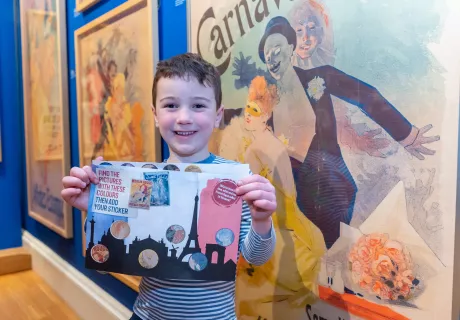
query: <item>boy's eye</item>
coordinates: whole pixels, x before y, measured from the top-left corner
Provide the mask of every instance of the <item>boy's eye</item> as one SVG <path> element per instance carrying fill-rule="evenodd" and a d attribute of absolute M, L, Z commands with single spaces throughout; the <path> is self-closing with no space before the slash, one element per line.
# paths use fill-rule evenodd
<path fill-rule="evenodd" d="M 177 106 L 174 104 L 167 104 L 163 107 L 168 108 L 174 108 Z"/>
<path fill-rule="evenodd" d="M 197 108 L 206 108 L 206 106 L 201 104 L 195 104 L 194 107 Z"/>

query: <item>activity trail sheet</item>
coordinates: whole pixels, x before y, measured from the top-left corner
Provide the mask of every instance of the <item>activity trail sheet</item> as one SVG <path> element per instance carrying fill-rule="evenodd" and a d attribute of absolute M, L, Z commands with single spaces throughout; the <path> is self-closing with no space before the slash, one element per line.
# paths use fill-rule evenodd
<path fill-rule="evenodd" d="M 245 164 L 206 164 L 118 162 L 93 161 L 92 167 L 99 179 L 98 185 L 91 184 L 87 219 L 85 224 L 86 242 L 86 253 L 85 264 L 86 268 L 109 272 L 140 276 L 149 276 L 161 279 L 176 279 L 234 281 L 235 277 L 242 210 L 242 199 L 236 195 L 237 181 L 249 175 L 249 166 Z"/>

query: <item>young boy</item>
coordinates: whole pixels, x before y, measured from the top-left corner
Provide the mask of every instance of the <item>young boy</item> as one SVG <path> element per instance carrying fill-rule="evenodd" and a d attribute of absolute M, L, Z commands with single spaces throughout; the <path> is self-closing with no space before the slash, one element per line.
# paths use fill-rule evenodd
<path fill-rule="evenodd" d="M 170 156 L 167 162 L 210 163 L 226 163 L 231 162 L 208 152 L 208 144 L 213 130 L 218 127 L 223 114 L 222 97 L 220 76 L 215 67 L 194 54 L 186 53 L 158 63 L 152 91 L 155 122 L 163 138 L 168 144 Z M 204 319 L 232 320 L 236 319 L 234 295 L 235 289 L 235 282 L 211 281 L 160 280 L 150 277 L 144 277 L 141 282 L 138 297 L 135 303 L 132 319 L 156 319 L 160 320 L 177 319 Z M 239 246 L 240 251 L 248 262 L 255 265 L 262 265 L 270 259 L 274 250 L 275 238 L 271 217 L 277 206 L 274 188 L 268 180 L 258 175 L 250 175 L 239 182 L 237 192 L 244 200 L 243 205 Z M 89 165 L 82 168 L 71 168 L 70 175 L 63 178 L 62 198 L 71 205 L 81 210 L 87 210 L 90 183 L 98 183 L 98 179 Z"/>

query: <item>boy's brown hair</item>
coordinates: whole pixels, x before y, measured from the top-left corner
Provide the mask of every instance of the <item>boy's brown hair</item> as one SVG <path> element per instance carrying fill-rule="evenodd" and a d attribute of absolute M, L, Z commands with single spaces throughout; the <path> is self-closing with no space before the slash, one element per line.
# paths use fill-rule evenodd
<path fill-rule="evenodd" d="M 154 107 L 156 105 L 157 87 L 158 81 L 162 78 L 170 78 L 177 77 L 188 80 L 191 77 L 195 78 L 201 85 L 212 87 L 214 91 L 217 109 L 221 106 L 222 100 L 222 95 L 220 74 L 215 66 L 201 58 L 198 54 L 190 53 L 187 53 L 178 55 L 166 60 L 160 61 L 157 65 L 156 73 L 154 78 L 152 90 L 152 99 Z"/>

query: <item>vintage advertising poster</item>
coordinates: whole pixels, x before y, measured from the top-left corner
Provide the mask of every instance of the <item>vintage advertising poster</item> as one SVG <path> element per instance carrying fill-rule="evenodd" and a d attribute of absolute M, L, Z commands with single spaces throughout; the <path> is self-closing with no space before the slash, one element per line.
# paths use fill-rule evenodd
<path fill-rule="evenodd" d="M 99 184 L 91 186 L 90 198 L 86 226 L 86 260 L 85 264 L 86 268 L 138 276 L 150 276 L 162 279 L 177 279 L 231 281 L 235 281 L 242 208 L 242 200 L 235 192 L 237 186 L 236 181 L 248 175 L 250 165 L 219 165 L 219 170 L 213 165 L 202 164 L 198 165 L 186 164 L 173 165 L 162 163 L 130 163 L 93 161 L 93 170 L 99 178 Z"/>
<path fill-rule="evenodd" d="M 154 72 L 154 66 L 157 62 L 156 19 L 151 19 L 156 6 L 152 9 L 150 1 L 144 0 L 128 1 L 75 32 L 77 61 L 77 82 L 81 165 L 88 164 L 99 155 L 108 160 L 147 161 L 159 161 L 160 152 L 159 137 L 155 130 L 151 105 L 151 89 Z"/>
<path fill-rule="evenodd" d="M 221 74 L 225 115 L 219 131 L 214 134 L 211 149 L 222 157 L 250 164 L 251 170 L 270 179 L 276 188 L 279 206 L 274 216 L 277 238 L 276 254 L 268 263 L 260 267 L 247 264 L 242 258 L 238 263 L 236 306 L 239 319 L 451 319 L 454 315 L 452 304 L 458 135 L 460 38 L 455 34 L 460 25 L 460 4 L 453 0 L 396 1 L 278 0 L 243 0 L 211 1 L 193 0 L 188 3 L 189 33 L 189 49 L 216 65 Z"/>
<path fill-rule="evenodd" d="M 161 142 L 159 133 L 155 130 L 151 108 L 151 88 L 155 67 L 158 60 L 158 35 L 157 6 L 146 0 L 134 0 L 126 2 L 79 29 L 75 31 L 77 90 L 79 121 L 79 143 L 80 165 L 87 165 L 98 156 L 103 156 L 107 160 L 148 161 L 161 161 Z M 137 291 L 139 279 L 119 274 L 111 274 Z M 86 217 L 86 213 L 82 213 L 82 222 Z M 83 256 L 87 253 L 83 250 Z"/>
<path fill-rule="evenodd" d="M 72 225 L 70 208 L 63 201 L 60 196 L 62 176 L 69 170 L 70 164 L 69 156 L 68 125 L 67 62 L 66 51 L 61 48 L 66 48 L 66 39 L 65 8 L 59 1 L 51 0 L 34 1 L 20 0 L 21 18 L 22 60 L 26 146 L 29 214 L 36 219 L 66 238 L 72 237 Z"/>

